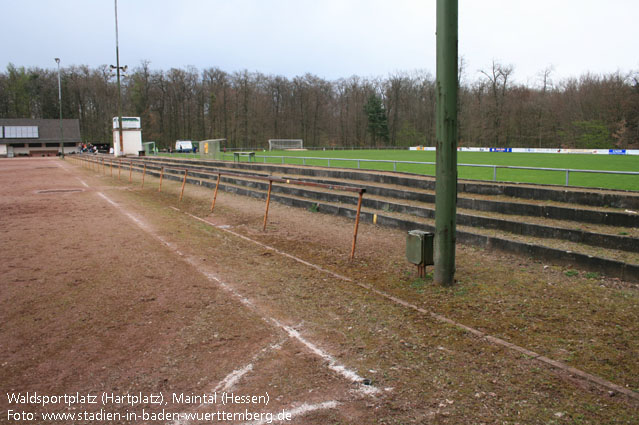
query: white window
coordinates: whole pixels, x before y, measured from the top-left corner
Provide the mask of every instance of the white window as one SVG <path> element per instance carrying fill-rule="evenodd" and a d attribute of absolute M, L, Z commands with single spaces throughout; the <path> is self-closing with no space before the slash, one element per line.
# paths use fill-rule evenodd
<path fill-rule="evenodd" d="M 4 126 L 4 138 L 39 138 L 38 131 L 38 126 Z"/>

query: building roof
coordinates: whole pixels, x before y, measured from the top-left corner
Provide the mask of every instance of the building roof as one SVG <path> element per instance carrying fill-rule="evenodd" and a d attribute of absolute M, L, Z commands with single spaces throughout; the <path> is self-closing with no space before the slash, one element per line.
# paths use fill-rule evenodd
<path fill-rule="evenodd" d="M 38 138 L 4 138 L 3 132 L 0 132 L 0 143 L 59 142 L 60 140 L 60 120 L 56 119 L 20 119 L 22 118 L 12 119 L 0 118 L 0 126 L 38 126 Z M 82 142 L 79 123 L 79 119 L 62 119 L 63 129 L 64 142 Z"/>

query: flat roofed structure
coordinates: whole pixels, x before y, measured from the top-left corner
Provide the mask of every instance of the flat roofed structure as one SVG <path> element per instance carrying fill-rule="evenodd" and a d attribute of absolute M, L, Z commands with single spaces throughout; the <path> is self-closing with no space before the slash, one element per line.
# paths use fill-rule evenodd
<path fill-rule="evenodd" d="M 0 157 L 29 156 L 57 156 L 60 152 L 60 120 L 56 119 L 0 119 Z M 78 152 L 82 141 L 78 119 L 62 119 L 64 141 L 63 139 L 65 153 Z"/>

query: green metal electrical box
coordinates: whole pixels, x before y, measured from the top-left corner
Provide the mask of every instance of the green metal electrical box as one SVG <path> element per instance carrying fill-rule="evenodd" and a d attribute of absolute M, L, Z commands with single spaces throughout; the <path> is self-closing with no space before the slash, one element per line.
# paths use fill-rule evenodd
<path fill-rule="evenodd" d="M 430 265 L 434 264 L 433 259 L 433 248 L 434 234 L 432 233 L 419 230 L 413 230 L 408 232 L 406 242 L 406 256 L 408 261 L 413 264 L 420 265 Z"/>

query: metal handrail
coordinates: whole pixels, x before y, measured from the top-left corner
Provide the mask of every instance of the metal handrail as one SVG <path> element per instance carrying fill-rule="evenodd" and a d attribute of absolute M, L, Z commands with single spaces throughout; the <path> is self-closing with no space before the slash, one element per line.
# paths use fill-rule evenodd
<path fill-rule="evenodd" d="M 279 177 L 255 175 L 248 174 L 217 171 L 212 173 L 200 172 L 201 174 L 210 175 L 217 175 L 217 181 L 210 211 L 213 212 L 221 179 L 221 176 L 239 177 L 249 179 L 268 181 L 268 189 L 266 201 L 266 207 L 262 231 L 266 230 L 267 221 L 273 183 L 290 184 L 323 188 L 327 189 L 354 192 L 358 194 L 358 199 L 354 230 L 350 256 L 350 260 L 353 260 L 356 246 L 363 196 L 366 191 L 366 188 L 320 183 Z M 159 187 L 158 191 L 161 191 L 163 178 L 165 169 L 170 170 L 184 171 L 184 174 L 178 203 L 182 201 L 183 197 L 189 169 L 188 167 L 173 167 L 162 165 L 158 167 L 161 171 Z M 147 164 L 153 164 L 153 161 L 148 161 L 145 159 L 135 158 L 137 159 L 129 159 L 129 166 L 132 173 L 134 161 L 138 169 L 141 162 L 144 167 L 142 178 L 142 190 L 144 187 L 144 178 L 146 174 Z M 86 156 L 78 157 L 88 162 L 99 164 L 100 157 L 93 158 Z M 115 162 L 115 158 L 106 158 L 110 164 L 112 170 Z M 102 166 L 105 166 L 105 158 L 102 156 Z"/>
<path fill-rule="evenodd" d="M 497 169 L 512 169 L 542 171 L 549 171 L 564 172 L 566 175 L 565 186 L 569 186 L 569 181 L 570 173 L 587 173 L 606 174 L 629 175 L 639 175 L 639 172 L 629 171 L 593 170 L 558 168 L 528 167 L 524 166 L 491 165 L 487 164 L 471 164 L 459 163 L 458 166 L 465 167 L 493 168 L 493 181 L 497 181 Z M 265 164 L 269 158 L 281 159 L 281 164 L 285 164 L 286 159 L 293 159 L 302 160 L 302 165 L 306 165 L 306 160 L 314 160 L 327 161 L 327 166 L 331 168 L 331 161 L 340 161 L 357 162 L 357 169 L 361 169 L 361 163 L 388 163 L 393 164 L 393 171 L 397 171 L 397 164 L 428 165 L 436 165 L 436 162 L 405 161 L 399 160 L 386 160 L 337 158 L 317 157 L 281 156 L 260 155 L 256 155 L 255 158 L 262 158 Z"/>
<path fill-rule="evenodd" d="M 197 173 L 212 176 L 219 176 L 235 177 L 253 180 L 258 180 L 276 183 L 286 184 L 290 184 L 315 187 L 336 190 L 359 193 L 365 193 L 367 189 L 358 187 L 311 182 L 295 179 L 274 177 L 270 176 L 264 176 L 252 174 L 217 171 L 211 171 L 211 172 L 196 170 Z M 166 170 L 189 171 L 189 169 L 185 167 L 175 167 L 164 165 L 160 167 Z M 152 162 L 136 159 L 137 162 L 148 163 L 152 164 Z"/>

